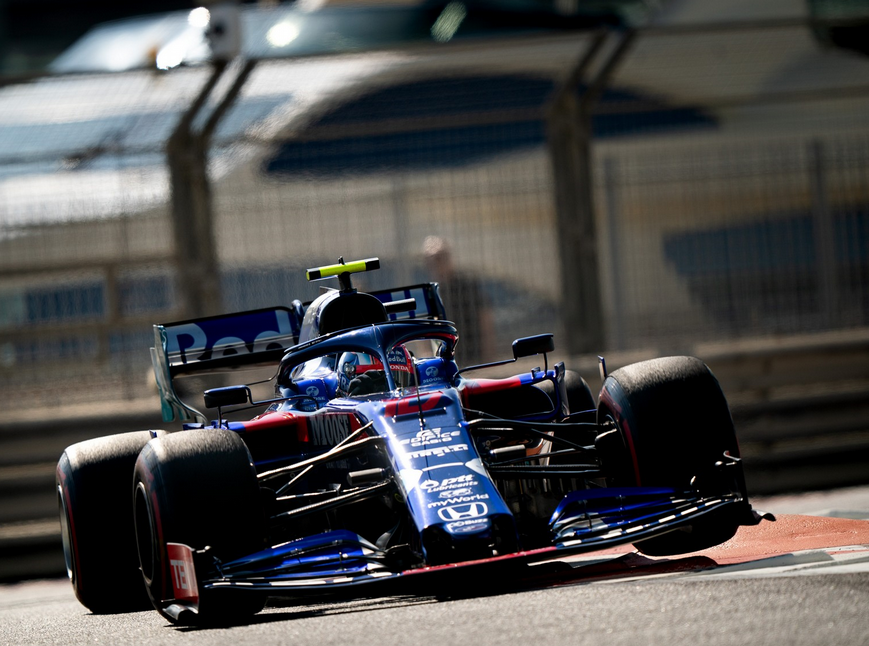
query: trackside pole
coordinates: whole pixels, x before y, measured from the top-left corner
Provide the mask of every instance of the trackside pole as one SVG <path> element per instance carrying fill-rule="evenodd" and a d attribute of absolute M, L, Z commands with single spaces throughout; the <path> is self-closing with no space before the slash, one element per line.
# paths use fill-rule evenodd
<path fill-rule="evenodd" d="M 597 32 L 573 69 L 557 90 L 550 109 L 548 124 L 549 146 L 555 184 L 555 201 L 561 285 L 560 319 L 569 354 L 582 354 L 600 351 L 605 344 L 604 323 L 593 196 L 593 180 L 591 150 L 593 110 L 611 76 L 630 48 L 636 32 L 632 29 L 618 32 L 603 29 Z M 614 40 L 613 47 L 604 46 Z"/>

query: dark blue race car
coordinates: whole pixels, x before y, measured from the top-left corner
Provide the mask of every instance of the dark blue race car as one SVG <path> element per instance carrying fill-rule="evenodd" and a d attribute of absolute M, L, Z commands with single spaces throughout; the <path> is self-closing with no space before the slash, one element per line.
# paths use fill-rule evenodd
<path fill-rule="evenodd" d="M 513 358 L 486 366 L 509 364 L 519 358 L 541 355 L 543 366 L 505 379 L 473 379 L 475 366 L 460 368 L 453 358 L 460 332 L 448 321 L 434 283 L 369 294 L 353 289 L 350 274 L 379 267 L 376 258 L 309 270 L 309 279 L 338 278 L 340 285 L 310 303 L 155 326 L 156 341 L 152 356 L 166 421 L 185 420 L 184 431 L 126 433 L 83 442 L 66 449 L 56 471 L 66 565 L 78 599 L 93 612 L 121 612 L 152 604 L 170 622 L 237 622 L 261 610 L 268 595 L 448 593 L 452 575 L 509 566 L 518 574 L 526 564 L 629 542 L 648 555 L 685 554 L 732 538 L 739 525 L 760 522 L 748 503 L 735 432 L 725 397 L 710 370 L 697 358 L 671 357 L 637 363 L 606 374 L 597 404 L 585 380 L 562 364 L 548 365 L 554 339 L 549 333 L 514 341 Z M 216 411 L 214 422 L 176 395 L 176 377 L 230 370 L 272 363 L 275 398 L 254 402 L 250 384 L 207 389 L 204 406 Z M 254 408 L 261 412 L 250 421 L 229 421 Z"/>

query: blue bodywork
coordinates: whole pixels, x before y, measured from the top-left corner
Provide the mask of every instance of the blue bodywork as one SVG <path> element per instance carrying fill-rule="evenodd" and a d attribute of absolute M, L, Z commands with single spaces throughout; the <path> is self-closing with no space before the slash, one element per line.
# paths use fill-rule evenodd
<path fill-rule="evenodd" d="M 340 516 L 359 502 L 380 507 L 398 529 L 390 529 L 388 522 L 358 520 L 305 535 L 278 532 L 267 548 L 228 562 L 218 562 L 206 550 L 194 553 L 199 589 L 227 588 L 271 591 L 329 590 L 358 585 L 407 582 L 409 575 L 447 568 L 469 567 L 498 560 L 534 561 L 636 541 L 678 529 L 721 507 L 748 504 L 738 487 L 713 492 L 659 487 L 607 487 L 593 446 L 598 427 L 592 410 L 566 416 L 563 364 L 498 380 L 472 380 L 461 374 L 452 358 L 459 332 L 443 318 L 439 299 L 399 317 L 384 312 L 382 320 L 332 332 L 319 329 L 327 308 L 344 296 L 335 290 L 304 306 L 238 315 L 231 321 L 218 319 L 158 327 L 155 363 L 169 413 L 179 410 L 170 382 L 175 373 L 234 356 L 238 359 L 281 350 L 276 386 L 281 397 L 253 421 L 212 422 L 211 426 L 237 431 L 251 450 L 261 485 L 275 489 L 277 502 L 288 506 L 274 513 L 271 525 L 293 527 L 295 519 L 329 512 Z M 509 420 L 472 409 L 474 392 L 495 392 L 515 400 L 544 383 L 550 384 L 550 405 Z M 366 357 L 367 367 L 379 366 L 383 381 L 376 391 L 350 394 L 338 366 L 348 353 Z M 431 298 L 437 288 L 418 288 L 391 291 L 389 300 Z M 549 463 L 564 447 L 555 439 L 561 431 L 576 439 L 566 442 L 576 464 Z M 406 373 L 394 370 L 397 350 L 421 345 L 427 352 L 404 353 L 412 359 Z M 283 450 L 257 448 L 259 438 L 270 438 L 263 446 L 283 446 Z M 535 481 L 521 477 L 524 468 Z M 226 353 L 232 347 L 248 352 Z M 298 342 L 283 347 L 289 337 Z"/>

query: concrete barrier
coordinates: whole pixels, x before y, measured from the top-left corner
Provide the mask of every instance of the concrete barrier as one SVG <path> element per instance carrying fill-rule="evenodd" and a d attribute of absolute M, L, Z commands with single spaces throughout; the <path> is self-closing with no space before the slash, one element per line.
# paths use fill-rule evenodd
<path fill-rule="evenodd" d="M 159 400 L 153 397 L 146 400 L 113 403 L 67 410 L 53 409 L 23 413 L 0 422 L 0 582 L 39 577 L 64 576 L 65 570 L 62 553 L 55 487 L 55 466 L 63 451 L 67 446 L 86 439 L 128 431 L 162 427 Z"/>
<path fill-rule="evenodd" d="M 869 328 L 845 331 L 699 344 L 685 351 L 705 361 L 718 379 L 729 401 L 745 465 L 749 493 L 759 495 L 829 488 L 869 483 Z M 660 355 L 653 351 L 607 355 L 607 366 L 611 372 L 624 365 Z M 572 362 L 595 390 L 599 387 L 597 358 L 581 357 Z"/>

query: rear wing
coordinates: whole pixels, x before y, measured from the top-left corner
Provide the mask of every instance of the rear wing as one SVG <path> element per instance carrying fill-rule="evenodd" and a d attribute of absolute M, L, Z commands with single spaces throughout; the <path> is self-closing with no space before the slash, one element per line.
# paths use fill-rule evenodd
<path fill-rule="evenodd" d="M 174 379 L 181 375 L 208 372 L 212 373 L 243 366 L 251 367 L 276 363 L 288 349 L 297 343 L 304 306 L 295 300 L 290 308 L 278 307 L 196 319 L 154 326 L 155 344 L 151 349 L 152 362 L 161 399 L 163 421 L 205 421 L 203 414 L 181 401 L 174 389 Z"/>
<path fill-rule="evenodd" d="M 296 299 L 289 307 L 275 307 L 164 324 L 154 325 L 155 345 L 151 349 L 152 362 L 161 399 L 162 416 L 165 422 L 180 421 L 206 421 L 204 414 L 180 400 L 174 388 L 174 379 L 179 376 L 200 373 L 213 373 L 240 367 L 253 367 L 276 364 L 288 349 L 298 342 L 301 325 L 307 306 Z M 436 283 L 426 283 L 401 288 L 372 292 L 386 307 L 390 320 L 431 319 L 445 319 L 445 314 Z M 396 308 L 390 308 L 389 303 L 395 303 Z M 408 299 L 414 300 L 410 309 Z"/>
<path fill-rule="evenodd" d="M 438 291 L 438 283 L 424 283 L 411 286 L 398 288 L 391 290 L 385 290 L 369 292 L 385 304 L 390 321 L 400 320 L 420 319 L 437 320 L 445 320 L 446 316 L 443 303 Z M 409 299 L 414 299 L 415 307 L 406 311 L 390 311 L 389 303 L 397 303 Z"/>

